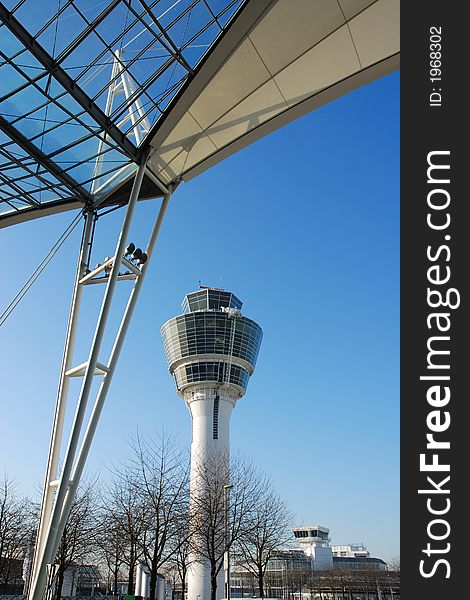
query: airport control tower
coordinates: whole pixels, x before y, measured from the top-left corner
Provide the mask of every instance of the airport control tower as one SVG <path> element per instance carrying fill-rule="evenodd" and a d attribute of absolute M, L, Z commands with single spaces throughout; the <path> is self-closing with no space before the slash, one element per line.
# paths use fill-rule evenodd
<path fill-rule="evenodd" d="M 183 314 L 167 321 L 163 326 L 161 332 L 169 369 L 175 381 L 177 393 L 184 399 L 191 414 L 192 422 L 191 466 L 191 497 L 201 493 L 201 484 L 197 477 L 206 463 L 216 455 L 229 457 L 229 423 L 232 410 L 236 403 L 245 393 L 249 378 L 254 370 L 263 332 L 257 323 L 241 314 L 242 302 L 231 292 L 213 288 L 202 288 L 186 295 L 182 304 Z M 210 570 L 207 564 L 195 562 L 188 573 L 188 599 L 203 600 L 210 598 Z M 223 585 L 218 585 L 218 597 L 223 597 Z"/>

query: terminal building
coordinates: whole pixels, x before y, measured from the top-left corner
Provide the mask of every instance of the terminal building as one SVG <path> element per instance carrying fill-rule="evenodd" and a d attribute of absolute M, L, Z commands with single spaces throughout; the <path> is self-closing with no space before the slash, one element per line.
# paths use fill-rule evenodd
<path fill-rule="evenodd" d="M 346 600 L 353 598 L 365 598 L 364 593 L 368 594 L 369 599 L 395 600 L 399 599 L 399 582 L 387 570 L 387 563 L 381 558 L 371 557 L 364 544 L 330 545 L 330 529 L 322 525 L 297 526 L 291 530 L 297 547 L 281 548 L 272 552 L 265 574 L 265 590 L 270 598 L 290 599 L 295 597 L 299 600 L 306 598 L 320 598 L 319 593 L 324 594 L 320 597 Z M 231 576 L 232 597 L 257 597 L 257 581 L 242 561 L 235 558 Z M 342 591 L 332 591 L 335 586 Z"/>
<path fill-rule="evenodd" d="M 371 557 L 364 544 L 351 544 L 338 546 L 330 545 L 330 529 L 321 525 L 293 527 L 292 531 L 297 547 L 280 548 L 273 551 L 266 570 L 266 584 L 271 594 L 278 598 L 290 597 L 289 588 L 294 587 L 304 580 L 304 585 L 309 577 L 316 574 L 325 585 L 330 585 L 330 579 L 341 573 L 354 578 L 362 573 L 372 574 L 381 572 L 387 574 L 387 563 L 380 558 Z M 243 565 L 243 561 L 235 559 L 232 574 L 232 581 L 233 597 L 245 597 L 248 590 L 255 592 L 256 583 Z"/>
<path fill-rule="evenodd" d="M 387 566 L 386 562 L 379 558 L 371 557 L 366 547 L 363 543 L 358 543 L 346 545 L 330 545 L 329 528 L 318 525 L 306 526 L 296 527 L 292 529 L 295 538 L 300 548 L 310 560 L 312 564 L 312 568 L 317 571 L 340 568 L 351 570 L 363 570 L 370 569 L 385 570 Z"/>

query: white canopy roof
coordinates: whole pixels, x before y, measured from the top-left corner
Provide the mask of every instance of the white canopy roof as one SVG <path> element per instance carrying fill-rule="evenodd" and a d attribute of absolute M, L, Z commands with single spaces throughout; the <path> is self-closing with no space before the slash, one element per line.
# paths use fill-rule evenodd
<path fill-rule="evenodd" d="M 0 0 L 0 34 L 5 40 L 1 70 L 4 91 L 0 103 L 0 227 L 74 208 L 106 208 L 126 204 L 137 165 L 149 158 L 140 197 L 151 198 L 165 194 L 168 185 L 186 181 L 259 138 L 334 99 L 399 67 L 399 0 L 155 0 L 150 4 L 142 0 L 134 8 L 125 0 L 106 0 L 96 5 L 90 0 L 77 0 L 62 10 L 34 0 Z M 119 84 L 130 93 L 121 94 Z"/>
<path fill-rule="evenodd" d="M 208 58 L 197 75 L 165 119 L 150 142 L 153 149 L 149 164 L 153 172 L 166 184 L 190 179 L 224 158 L 279 127 L 336 98 L 398 68 L 399 62 L 399 0 L 274 0 L 250 2 Z"/>

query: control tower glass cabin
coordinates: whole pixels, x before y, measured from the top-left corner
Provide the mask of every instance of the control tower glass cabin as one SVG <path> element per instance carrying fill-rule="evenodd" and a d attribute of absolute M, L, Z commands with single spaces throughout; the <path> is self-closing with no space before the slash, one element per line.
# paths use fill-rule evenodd
<path fill-rule="evenodd" d="M 245 393 L 249 378 L 254 370 L 262 337 L 262 330 L 257 323 L 241 314 L 242 302 L 231 292 L 209 288 L 187 294 L 182 304 L 183 314 L 171 319 L 164 324 L 161 331 L 164 348 L 170 372 L 174 378 L 177 392 L 188 403 L 197 389 L 209 387 L 214 390 L 224 390 L 233 404 Z"/>

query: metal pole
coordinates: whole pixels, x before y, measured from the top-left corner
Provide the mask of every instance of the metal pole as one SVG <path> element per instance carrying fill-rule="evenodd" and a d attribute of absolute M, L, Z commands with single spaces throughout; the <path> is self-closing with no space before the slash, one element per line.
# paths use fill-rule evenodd
<path fill-rule="evenodd" d="M 100 194 L 103 190 L 109 186 L 120 177 L 124 178 L 123 174 L 127 171 L 129 171 L 135 167 L 134 163 L 128 163 L 122 167 L 114 173 L 99 186 L 94 189 L 94 194 L 96 195 Z M 95 179 L 93 183 L 97 182 L 99 180 Z"/>
<path fill-rule="evenodd" d="M 91 194 L 96 194 L 96 187 L 100 177 L 103 163 L 103 151 L 106 141 L 106 134 L 104 130 L 100 137 L 98 148 L 98 155 L 96 158 L 93 174 L 93 179 L 91 189 Z M 110 115 L 113 105 L 116 92 L 116 81 L 118 66 L 118 52 L 116 57 L 114 57 L 109 89 L 108 90 L 107 98 L 105 108 L 105 115 Z"/>
<path fill-rule="evenodd" d="M 78 317 L 82 294 L 82 287 L 79 283 L 85 267 L 93 220 L 93 211 L 88 211 L 86 215 L 73 292 L 64 348 L 54 419 L 44 486 L 43 496 L 41 505 L 40 520 L 33 558 L 33 563 L 29 580 L 29 584 L 33 583 L 37 570 L 37 562 L 44 546 L 45 537 L 52 510 L 54 491 L 51 484 L 56 478 L 62 438 L 64 418 L 67 404 L 69 381 L 64 373 L 71 367 L 76 336 Z"/>
<path fill-rule="evenodd" d="M 48 528 L 46 532 L 44 548 L 38 555 L 38 565 L 29 600 L 41 600 L 45 584 L 46 566 L 54 560 L 62 532 L 58 530 L 59 522 L 63 522 L 62 511 L 67 493 L 71 484 L 70 477 L 88 399 L 90 392 L 111 303 L 115 288 L 127 237 L 145 171 L 145 162 L 139 166 L 134 182 L 115 252 L 115 260 L 110 273 L 90 353 L 78 402 L 69 442 L 59 483 L 57 489 L 56 498 Z M 73 485 L 75 489 L 78 482 L 74 480 Z M 74 489 L 70 489 L 72 500 Z"/>
<path fill-rule="evenodd" d="M 225 535 L 224 569 L 225 591 L 225 599 L 230 600 L 231 595 L 230 576 L 230 561 L 229 538 L 229 521 L 228 517 L 229 505 L 229 493 L 233 486 L 232 484 L 225 484 L 224 487 L 224 513 Z"/>
<path fill-rule="evenodd" d="M 148 257 L 142 268 L 142 273 L 137 279 L 128 301 L 111 354 L 108 367 L 110 371 L 105 374 L 96 399 L 89 422 L 77 459 L 71 478 L 73 482 L 68 491 L 60 521 L 58 531 L 62 531 L 65 526 L 73 498 L 76 483 L 80 480 L 83 470 L 104 403 L 119 357 L 128 328 L 151 258 L 153 251 L 171 196 L 169 193 L 164 198 L 151 234 L 146 252 Z M 58 546 L 60 538 L 55 541 Z"/>

